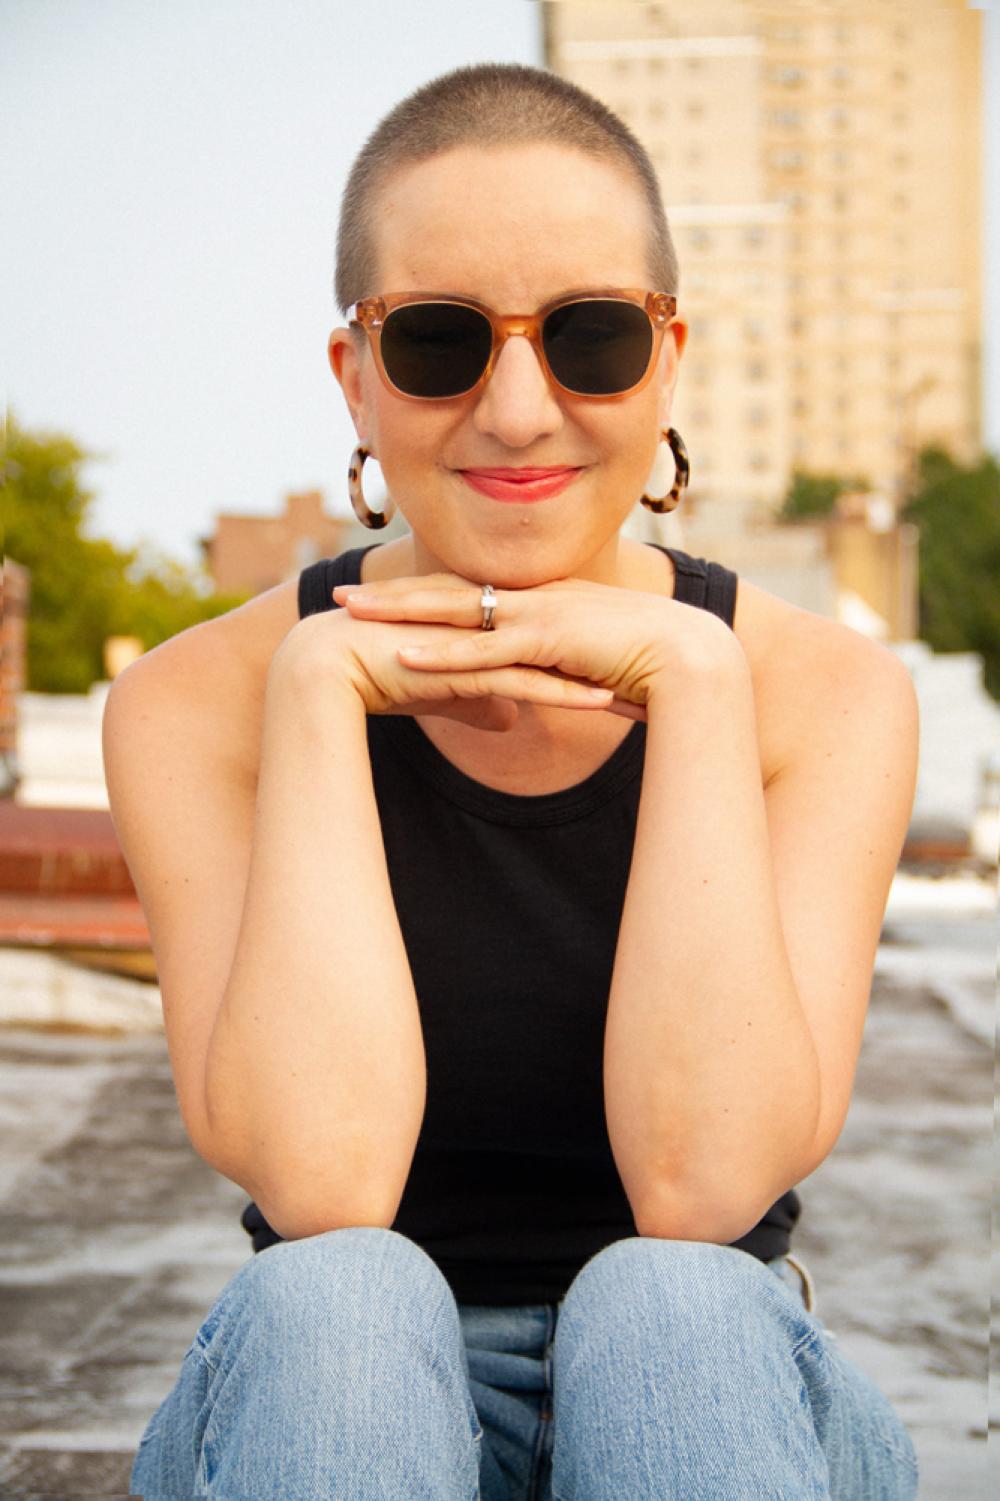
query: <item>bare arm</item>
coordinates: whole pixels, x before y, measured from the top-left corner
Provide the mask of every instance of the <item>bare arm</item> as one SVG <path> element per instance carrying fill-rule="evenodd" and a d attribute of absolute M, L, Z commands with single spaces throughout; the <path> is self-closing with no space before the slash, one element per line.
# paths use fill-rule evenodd
<path fill-rule="evenodd" d="M 288 1239 L 350 1224 L 392 1224 L 404 1189 L 425 1108 L 426 1067 L 417 1002 L 389 884 L 367 748 L 364 704 L 353 688 L 315 653 L 293 649 L 290 637 L 273 659 L 268 673 L 253 840 L 243 912 L 231 974 L 210 1038 L 205 1066 L 205 1112 L 218 1167 L 253 1193 L 271 1225 Z"/>
<path fill-rule="evenodd" d="M 748 1232 L 775 1199 L 814 1170 L 833 1147 L 848 1111 L 882 917 L 911 809 L 916 770 L 917 723 L 913 689 L 904 668 L 890 653 L 848 632 L 813 634 L 793 677 L 796 724 L 787 762 L 762 788 L 749 669 L 738 661 L 710 682 L 685 681 L 682 693 L 653 695 L 637 835 L 610 996 L 605 1056 L 606 1109 L 615 1155 L 642 1234 L 733 1241 Z"/>

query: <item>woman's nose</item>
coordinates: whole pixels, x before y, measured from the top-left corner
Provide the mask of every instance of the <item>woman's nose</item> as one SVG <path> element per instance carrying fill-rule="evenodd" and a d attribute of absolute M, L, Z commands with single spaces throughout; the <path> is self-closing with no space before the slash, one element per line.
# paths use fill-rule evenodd
<path fill-rule="evenodd" d="M 550 435 L 558 429 L 563 419 L 559 402 L 535 351 L 528 338 L 521 335 L 512 335 L 502 345 L 490 376 L 483 389 L 474 411 L 474 423 L 479 431 L 497 438 L 509 447 L 526 447 L 540 437 Z"/>

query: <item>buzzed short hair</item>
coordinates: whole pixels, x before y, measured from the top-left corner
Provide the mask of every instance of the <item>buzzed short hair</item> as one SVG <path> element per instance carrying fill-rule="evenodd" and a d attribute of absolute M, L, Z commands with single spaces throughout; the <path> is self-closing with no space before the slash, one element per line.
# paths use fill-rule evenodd
<path fill-rule="evenodd" d="M 384 289 L 376 288 L 375 205 L 378 192 L 393 171 L 452 149 L 471 145 L 496 146 L 543 142 L 561 143 L 605 160 L 616 162 L 633 175 L 646 200 L 650 222 L 649 266 L 653 289 L 677 293 L 679 270 L 655 169 L 645 147 L 617 115 L 591 94 L 551 72 L 521 64 L 481 64 L 458 68 L 427 82 L 398 103 L 378 124 L 355 159 L 342 196 L 337 240 L 335 294 L 342 313 L 358 300 Z"/>

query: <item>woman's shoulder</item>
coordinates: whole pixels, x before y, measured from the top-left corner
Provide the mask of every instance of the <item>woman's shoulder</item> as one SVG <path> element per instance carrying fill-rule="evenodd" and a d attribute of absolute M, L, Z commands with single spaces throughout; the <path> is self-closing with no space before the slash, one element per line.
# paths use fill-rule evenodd
<path fill-rule="evenodd" d="M 793 604 L 740 577 L 733 630 L 743 646 L 751 668 L 758 719 L 762 765 L 773 768 L 786 764 L 819 740 L 827 741 L 844 726 L 845 705 L 868 706 L 886 696 L 910 697 L 913 690 L 903 661 L 888 647 L 839 622 Z"/>
<path fill-rule="evenodd" d="M 265 591 L 225 614 L 194 624 L 147 651 L 128 665 L 115 681 L 128 680 L 129 689 L 143 693 L 145 700 L 194 732 L 207 734 L 222 752 L 254 771 L 257 764 L 268 668 L 275 651 L 299 618 L 297 576 Z"/>

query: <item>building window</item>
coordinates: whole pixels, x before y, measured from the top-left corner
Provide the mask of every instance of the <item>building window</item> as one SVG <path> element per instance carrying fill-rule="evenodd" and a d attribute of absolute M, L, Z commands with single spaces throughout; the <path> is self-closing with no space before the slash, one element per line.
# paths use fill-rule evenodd
<path fill-rule="evenodd" d="M 850 81 L 850 69 L 842 64 L 835 64 L 830 71 L 830 77 L 833 84 L 838 87 L 842 87 Z"/>
<path fill-rule="evenodd" d="M 747 341 L 755 342 L 764 339 L 767 333 L 767 329 L 764 320 L 757 318 L 746 318 L 744 322 L 744 336 Z"/>
<path fill-rule="evenodd" d="M 750 360 L 747 365 L 747 379 L 752 382 L 758 382 L 766 379 L 766 366 L 763 360 Z"/>
<path fill-rule="evenodd" d="M 805 72 L 800 66 L 779 66 L 772 71 L 772 80 L 783 86 L 790 87 L 800 86 L 805 80 Z"/>
<path fill-rule="evenodd" d="M 748 248 L 756 248 L 762 246 L 765 242 L 766 238 L 766 234 L 763 228 L 757 224 L 744 229 L 743 239 L 744 245 Z"/>
<path fill-rule="evenodd" d="M 793 412 L 796 417 L 802 418 L 808 415 L 808 403 L 802 399 L 796 399 L 793 404 Z"/>
<path fill-rule="evenodd" d="M 749 467 L 753 470 L 759 472 L 770 468 L 770 461 L 768 455 L 761 451 L 753 451 L 749 458 Z"/>
<path fill-rule="evenodd" d="M 693 145 L 686 151 L 685 160 L 687 165 L 692 166 L 700 164 L 703 159 L 703 153 L 701 147 L 697 145 Z"/>
<path fill-rule="evenodd" d="M 746 421 L 748 426 L 757 427 L 766 426 L 768 419 L 768 413 L 766 408 L 762 406 L 753 406 L 747 410 Z"/>
<path fill-rule="evenodd" d="M 653 74 L 662 74 L 665 67 L 665 62 L 663 58 L 659 57 L 653 57 L 648 60 L 648 71 Z"/>
<path fill-rule="evenodd" d="M 705 340 L 710 336 L 711 326 L 708 320 L 702 317 L 693 317 L 690 322 L 690 337 L 693 339 L 700 339 Z"/>
<path fill-rule="evenodd" d="M 784 108 L 773 111 L 772 116 L 772 123 L 779 128 L 790 129 L 799 129 L 802 124 L 802 112 L 797 109 Z"/>
<path fill-rule="evenodd" d="M 690 233 L 690 242 L 693 247 L 700 250 L 705 250 L 711 248 L 712 242 L 712 238 L 711 234 L 707 229 L 700 227 L 693 227 Z"/>
<path fill-rule="evenodd" d="M 830 117 L 831 126 L 835 130 L 844 130 L 848 128 L 850 121 L 849 111 L 844 106 L 836 106 L 831 110 Z"/>
<path fill-rule="evenodd" d="M 699 117 L 703 115 L 704 111 L 704 103 L 700 100 L 692 100 L 687 103 L 686 111 L 689 117 Z"/>
<path fill-rule="evenodd" d="M 651 118 L 659 119 L 663 117 L 665 113 L 665 109 L 663 101 L 658 98 L 653 98 L 649 103 L 649 114 Z"/>
<path fill-rule="evenodd" d="M 781 170 L 797 170 L 802 168 L 804 164 L 804 156 L 801 151 L 793 150 L 786 150 L 773 153 L 772 164 Z"/>
<path fill-rule="evenodd" d="M 849 202 L 849 195 L 845 192 L 841 190 L 837 190 L 832 195 L 831 200 L 834 210 L 839 212 L 847 210 Z"/>

